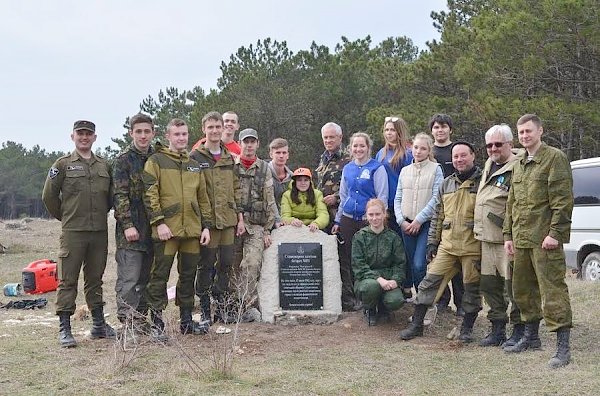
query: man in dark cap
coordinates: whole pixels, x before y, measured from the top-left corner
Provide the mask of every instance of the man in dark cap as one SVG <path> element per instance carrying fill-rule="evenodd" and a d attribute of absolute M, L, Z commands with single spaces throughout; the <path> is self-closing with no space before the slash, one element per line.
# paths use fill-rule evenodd
<path fill-rule="evenodd" d="M 115 332 L 104 320 L 103 306 L 102 279 L 106 264 L 108 247 L 107 226 L 107 213 L 112 205 L 110 166 L 107 161 L 92 152 L 92 146 L 96 139 L 95 124 L 89 121 L 81 120 L 75 122 L 71 136 L 76 149 L 71 153 L 61 157 L 51 167 L 46 180 L 42 196 L 43 201 L 50 214 L 63 223 L 57 272 L 59 281 L 57 293 L 56 310 L 60 323 L 59 341 L 62 347 L 75 347 L 76 342 L 71 332 L 70 317 L 74 312 L 80 270 L 83 268 L 85 301 L 92 314 L 93 322 L 90 338 L 115 338 Z"/>

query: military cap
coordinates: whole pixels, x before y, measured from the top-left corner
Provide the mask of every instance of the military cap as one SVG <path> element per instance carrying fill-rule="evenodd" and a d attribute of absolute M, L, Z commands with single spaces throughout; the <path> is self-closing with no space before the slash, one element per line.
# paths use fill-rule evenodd
<path fill-rule="evenodd" d="M 250 137 L 252 137 L 258 140 L 259 140 L 257 131 L 253 129 L 249 128 L 242 130 L 239 135 L 239 140 L 242 141 L 247 138 Z"/>
<path fill-rule="evenodd" d="M 95 133 L 95 125 L 93 122 L 84 120 L 79 120 L 74 123 L 73 131 L 84 130 L 88 130 Z"/>

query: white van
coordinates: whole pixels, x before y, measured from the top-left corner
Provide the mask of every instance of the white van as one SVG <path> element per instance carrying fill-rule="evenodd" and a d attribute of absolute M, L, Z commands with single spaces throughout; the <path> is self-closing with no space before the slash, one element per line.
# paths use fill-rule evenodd
<path fill-rule="evenodd" d="M 600 157 L 571 161 L 573 177 L 574 206 L 571 229 L 570 243 L 564 245 L 567 266 L 578 272 L 580 278 L 587 280 L 600 281 Z"/>

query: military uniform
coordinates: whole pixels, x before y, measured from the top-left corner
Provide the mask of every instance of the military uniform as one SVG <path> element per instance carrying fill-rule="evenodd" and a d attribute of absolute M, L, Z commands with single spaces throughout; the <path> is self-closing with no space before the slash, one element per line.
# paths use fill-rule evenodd
<path fill-rule="evenodd" d="M 513 241 L 515 250 L 514 262 L 513 285 L 514 297 L 521 311 L 521 317 L 524 322 L 538 322 L 543 317 L 549 332 L 572 327 L 572 314 L 567 286 L 564 279 L 566 270 L 563 244 L 569 242 L 573 203 L 571 166 L 564 153 L 543 143 L 530 161 L 526 154 L 520 157 L 513 170 L 512 185 L 509 193 L 503 231 L 505 240 Z M 543 241 L 547 235 L 559 241 L 559 248 L 548 250 L 541 247 Z"/>
<path fill-rule="evenodd" d="M 339 206 L 339 193 L 342 175 L 342 171 L 344 167 L 351 159 L 341 146 L 335 153 L 331 154 L 326 150 L 321 156 L 319 164 L 315 171 L 316 181 L 316 189 L 320 190 L 323 194 L 323 196 L 334 195 L 337 197 L 337 204 L 328 207 L 330 220 L 330 223 L 325 230 L 326 232 L 330 232 L 332 226 Z"/>
<path fill-rule="evenodd" d="M 264 236 L 269 235 L 274 223 L 274 215 L 276 208 L 273 190 L 273 178 L 266 162 L 258 158 L 247 170 L 239 161 L 236 167 L 240 179 L 241 193 L 241 206 L 243 210 L 245 227 L 247 232 L 242 236 L 236 239 L 236 263 L 240 263 L 236 267 L 236 273 L 234 280 L 238 293 L 242 293 L 245 297 L 246 306 L 252 306 L 256 304 L 258 298 L 256 289 L 261 269 L 264 247 Z"/>
<path fill-rule="evenodd" d="M 210 229 L 211 239 L 209 245 L 202 249 L 201 256 L 196 277 L 195 290 L 201 301 L 203 312 L 206 318 L 210 317 L 210 292 L 219 301 L 223 301 L 224 295 L 228 292 L 229 276 L 233 262 L 235 229 L 238 221 L 238 215 L 242 210 L 240 203 L 240 185 L 235 166 L 235 162 L 233 157 L 221 142 L 221 152 L 220 157 L 217 161 L 204 145 L 199 145 L 189 156 L 198 162 L 202 173 L 205 177 L 207 193 L 212 206 L 211 222 L 214 226 Z M 213 274 L 215 274 L 217 280 L 213 285 Z"/>
<path fill-rule="evenodd" d="M 279 180 L 275 170 L 272 160 L 268 164 L 271 172 L 273 181 L 274 195 L 277 211 L 275 214 L 275 223 L 281 222 L 281 202 L 283 194 L 287 191 L 289 186 L 292 179 L 293 172 L 285 165 L 286 176 L 283 180 Z"/>
<path fill-rule="evenodd" d="M 428 236 L 428 246 L 437 246 L 437 254 L 428 267 L 426 275 L 418 288 L 416 304 L 430 305 L 439 299 L 450 279 L 462 270 L 465 289 L 463 307 L 466 313 L 477 313 L 481 308 L 481 299 L 479 293 L 480 269 L 480 242 L 475 239 L 473 231 L 475 199 L 482 173 L 480 169 L 476 168 L 470 177 L 462 183 L 456 173 L 445 179 L 439 191 L 440 198 L 435 212 L 432 219 Z"/>
<path fill-rule="evenodd" d="M 198 163 L 186 153 L 175 152 L 157 143 L 156 153 L 149 158 L 145 164 L 143 177 L 146 188 L 145 203 L 149 216 L 154 244 L 154 259 L 148 284 L 146 290 L 146 298 L 153 311 L 159 312 L 165 309 L 168 302 L 166 288 L 175 254 L 178 253 L 178 268 L 179 278 L 176 290 L 176 305 L 185 310 L 191 310 L 194 305 L 194 283 L 197 265 L 200 257 L 200 245 L 199 241 L 203 228 L 212 228 L 212 211 L 206 188 L 206 181 Z M 166 241 L 161 241 L 158 236 L 157 226 L 166 223 L 174 237 Z"/>
<path fill-rule="evenodd" d="M 396 310 L 403 304 L 404 300 L 401 286 L 404 281 L 406 272 L 406 258 L 402 240 L 393 230 L 386 228 L 380 233 L 376 233 L 368 226 L 358 231 L 353 239 L 352 250 L 352 267 L 355 281 L 354 286 L 355 293 L 362 302 L 365 309 L 374 309 L 381 303 L 388 310 Z M 389 280 L 395 280 L 399 287 L 387 291 L 383 290 L 377 281 L 379 277 Z"/>
<path fill-rule="evenodd" d="M 115 289 L 117 296 L 117 315 L 122 322 L 135 310 L 144 316 L 148 307 L 143 293 L 149 280 L 150 268 L 153 258 L 153 250 L 150 225 L 144 202 L 145 189 L 143 181 L 144 166 L 148 157 L 155 151 L 150 146 L 147 153 L 142 152 L 132 145 L 118 155 L 113 164 L 113 187 L 114 213 L 116 220 L 115 236 L 117 248 L 115 256 L 117 263 L 117 278 Z M 126 241 L 124 230 L 135 227 L 140 238 L 136 241 Z"/>
<path fill-rule="evenodd" d="M 510 320 L 513 324 L 521 323 L 519 310 L 512 298 L 512 272 L 508 257 L 504 250 L 502 230 L 509 190 L 511 185 L 512 171 L 518 157 L 515 156 L 492 173 L 492 160 L 488 159 L 485 164 L 476 199 L 474 223 L 474 230 L 475 238 L 481 241 L 481 278 L 480 289 L 483 296 L 490 307 L 488 318 L 491 322 L 498 321 L 506 323 L 509 319 L 507 315 L 508 302 L 511 302 Z"/>
<path fill-rule="evenodd" d="M 105 269 L 108 249 L 107 228 L 107 213 L 112 206 L 110 172 L 110 168 L 106 160 L 92 153 L 91 159 L 84 159 L 75 151 L 60 158 L 52 165 L 45 183 L 42 198 L 46 207 L 52 216 L 61 221 L 62 229 L 57 273 L 59 282 L 57 293 L 56 311 L 58 315 L 65 313 L 73 314 L 76 307 L 77 286 L 80 272 L 83 266 L 85 299 L 90 310 L 103 307 L 102 284 L 102 277 Z"/>

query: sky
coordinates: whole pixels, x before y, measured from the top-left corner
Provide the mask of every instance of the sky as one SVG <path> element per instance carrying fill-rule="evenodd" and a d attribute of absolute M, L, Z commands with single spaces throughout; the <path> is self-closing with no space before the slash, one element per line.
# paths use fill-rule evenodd
<path fill-rule="evenodd" d="M 121 137 L 125 131 L 123 124 L 127 116 L 137 113 L 142 100 L 168 87 L 188 90 L 198 85 L 206 91 L 216 86 L 221 64 L 242 46 L 247 46 L 265 38 L 287 42 L 288 48 L 294 52 L 309 48 L 312 41 L 333 48 L 344 36 L 351 40 L 371 36 L 374 45 L 389 37 L 407 36 L 421 49 L 426 49 L 426 42 L 440 37 L 433 25 L 429 13 L 446 9 L 446 0 L 372 0 L 232 1 L 86 0 L 18 1 L 0 0 L 0 53 L 3 59 L 0 68 L 0 142 L 14 141 L 28 148 L 38 145 L 47 151 L 70 151 L 74 148 L 70 136 L 74 120 L 85 119 L 95 122 L 98 138 L 93 148 L 103 148 L 112 144 L 110 137 Z"/>

